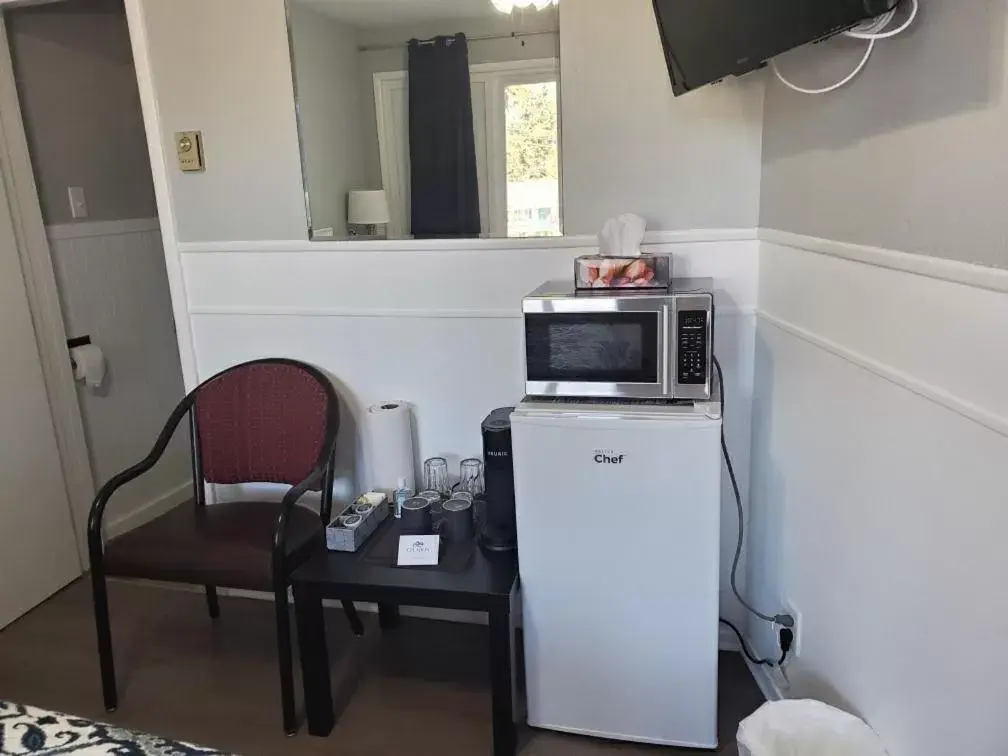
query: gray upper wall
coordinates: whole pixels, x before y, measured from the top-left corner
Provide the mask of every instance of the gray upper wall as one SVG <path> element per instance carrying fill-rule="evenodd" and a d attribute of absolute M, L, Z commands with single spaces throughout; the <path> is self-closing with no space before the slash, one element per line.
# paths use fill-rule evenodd
<path fill-rule="evenodd" d="M 703 228 L 755 228 L 759 211 L 763 83 L 758 77 L 733 80 L 674 99 L 651 1 L 645 0 L 577 0 L 560 3 L 562 141 L 564 229 L 567 234 L 592 234 L 598 232 L 607 218 L 631 211 L 646 218 L 650 230 L 663 231 Z"/>
<path fill-rule="evenodd" d="M 122 0 L 75 0 L 6 11 L 5 15 L 18 90 L 44 219 L 47 225 L 72 222 L 66 187 L 79 185 L 85 189 L 89 212 L 88 221 L 106 221 L 157 216 L 149 158 L 128 30 Z"/>
<path fill-rule="evenodd" d="M 1007 0 L 921 0 L 922 12 L 917 24 L 906 35 L 880 43 L 864 73 L 850 86 L 825 96 L 806 96 L 790 91 L 770 76 L 765 105 L 760 226 L 814 236 L 1008 268 L 1008 213 L 1005 209 L 1005 188 L 1008 184 L 1008 111 L 1005 31 L 1008 8 Z M 820 87 L 852 70 L 865 44 L 842 38 L 799 51 L 780 61 L 781 69 L 799 85 Z"/>

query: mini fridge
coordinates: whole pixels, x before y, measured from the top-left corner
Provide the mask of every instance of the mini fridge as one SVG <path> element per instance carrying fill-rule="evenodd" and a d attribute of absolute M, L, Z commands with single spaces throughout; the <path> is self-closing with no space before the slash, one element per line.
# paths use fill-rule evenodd
<path fill-rule="evenodd" d="M 721 420 L 717 404 L 637 405 L 526 400 L 511 415 L 529 724 L 534 727 L 625 741 L 715 749 L 717 745 L 717 704 L 721 459 L 720 440 Z"/>

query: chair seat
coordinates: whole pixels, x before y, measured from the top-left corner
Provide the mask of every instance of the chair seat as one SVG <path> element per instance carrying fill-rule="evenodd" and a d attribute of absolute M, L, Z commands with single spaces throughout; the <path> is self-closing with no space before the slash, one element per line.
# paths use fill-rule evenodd
<path fill-rule="evenodd" d="M 276 523 L 283 506 L 276 502 L 242 501 L 198 507 L 191 501 L 107 543 L 105 551 L 105 571 L 111 575 L 255 590 L 273 591 L 272 547 Z M 293 506 L 287 524 L 287 553 L 288 567 L 301 562 L 314 548 L 324 548 L 325 536 L 319 515 L 305 507 Z"/>

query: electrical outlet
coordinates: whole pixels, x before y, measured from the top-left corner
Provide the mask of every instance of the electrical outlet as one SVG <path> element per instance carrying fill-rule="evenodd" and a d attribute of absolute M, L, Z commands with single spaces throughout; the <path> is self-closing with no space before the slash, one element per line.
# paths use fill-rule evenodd
<path fill-rule="evenodd" d="M 794 625 L 792 629 L 794 636 L 793 642 L 788 657 L 788 661 L 792 661 L 800 657 L 803 625 L 801 612 L 791 600 L 786 603 L 786 612 L 794 618 Z"/>

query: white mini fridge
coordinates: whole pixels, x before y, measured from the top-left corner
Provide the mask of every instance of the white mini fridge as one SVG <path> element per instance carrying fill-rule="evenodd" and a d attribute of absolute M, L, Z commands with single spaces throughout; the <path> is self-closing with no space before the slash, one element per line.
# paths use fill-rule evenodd
<path fill-rule="evenodd" d="M 717 706 L 721 462 L 720 438 L 721 420 L 717 403 L 680 406 L 572 403 L 526 400 L 511 416 L 529 720 L 533 727 L 620 740 L 715 749 L 717 745 Z"/>

